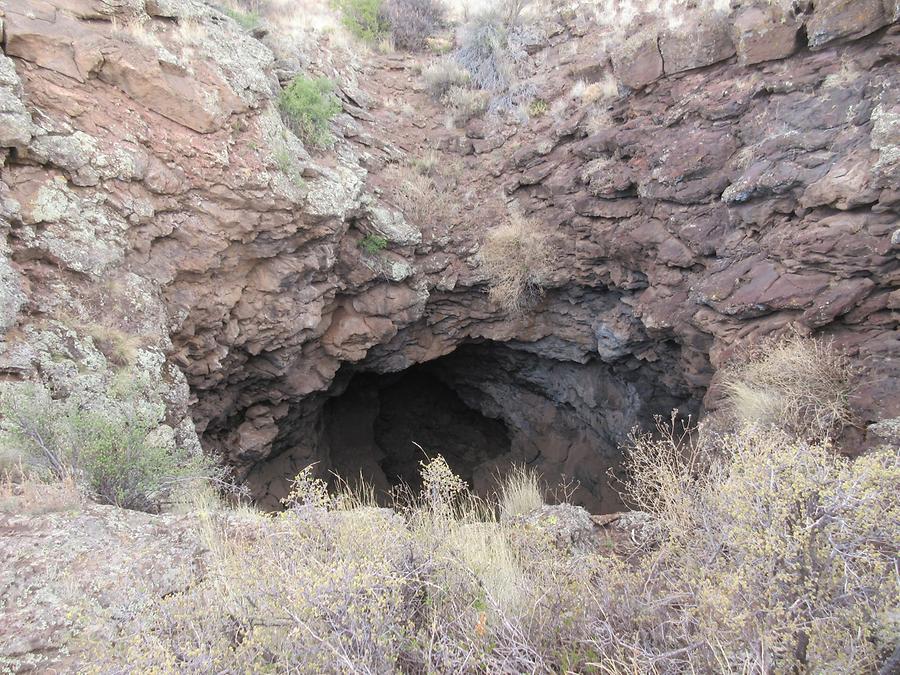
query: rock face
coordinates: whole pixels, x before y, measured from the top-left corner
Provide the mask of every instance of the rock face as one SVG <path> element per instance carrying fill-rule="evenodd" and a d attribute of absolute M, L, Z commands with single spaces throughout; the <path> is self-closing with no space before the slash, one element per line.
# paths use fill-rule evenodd
<path fill-rule="evenodd" d="M 482 119 L 448 130 L 439 107 L 417 84 L 417 58 L 378 57 L 365 65 L 306 58 L 310 72 L 336 78 L 346 111 L 335 123 L 336 148 L 312 155 L 281 122 L 273 97 L 301 59 L 270 36 L 258 41 L 213 7 L 190 0 L 173 3 L 7 0 L 3 12 L 5 56 L 0 60 L 0 140 L 4 162 L 0 192 L 0 320 L 5 328 L 0 367 L 8 377 L 43 377 L 65 394 L 69 374 L 90 354 L 100 371 L 118 369 L 84 333 L 115 331 L 139 340 L 137 364 L 153 362 L 178 443 L 201 442 L 239 468 L 264 503 L 276 504 L 296 470 L 311 462 L 364 470 L 373 481 L 389 480 L 373 440 L 379 415 L 360 412 L 354 428 L 329 422 L 339 395 L 378 397 L 388 381 L 360 394 L 351 382 L 361 372 L 384 377 L 423 364 L 468 407 L 503 427 L 509 444 L 471 468 L 474 482 L 500 462 L 526 461 L 555 479 L 579 480 L 581 502 L 593 511 L 618 507 L 604 477 L 632 426 L 675 408 L 694 414 L 717 407 L 716 372 L 743 344 L 786 331 L 829 336 L 865 368 L 853 401 L 861 423 L 854 444 L 865 443 L 865 423 L 900 415 L 897 326 L 900 175 L 900 115 L 896 7 L 882 1 L 817 3 L 811 13 L 779 14 L 766 3 L 743 3 L 728 15 L 691 14 L 679 31 L 641 16 L 644 28 L 613 54 L 603 50 L 594 18 L 577 13 L 561 21 L 530 57 L 531 82 L 542 99 L 561 104 L 524 124 Z M 506 221 L 513 210 L 551 235 L 553 271 L 543 297 L 517 316 L 489 303 L 476 251 L 488 228 Z M 411 202 L 396 171 L 431 155 L 435 192 Z M 611 61 L 621 92 L 606 98 L 569 97 L 574 81 L 599 82 Z M 360 245 L 368 234 L 385 238 L 386 249 L 370 252 Z M 436 213 L 442 195 L 450 207 Z"/>
<path fill-rule="evenodd" d="M 38 514 L 0 509 L 0 590 L 0 666 L 7 672 L 33 672 L 51 666 L 58 672 L 77 672 L 69 656 L 76 646 L 72 637 L 78 634 L 83 649 L 92 642 L 108 640 L 115 632 L 117 622 L 152 597 L 160 597 L 183 590 L 197 578 L 205 552 L 197 534 L 196 524 L 185 517 L 151 515 L 107 506 L 88 505 L 55 512 Z M 85 625 L 86 616 L 105 618 L 104 622 Z"/>

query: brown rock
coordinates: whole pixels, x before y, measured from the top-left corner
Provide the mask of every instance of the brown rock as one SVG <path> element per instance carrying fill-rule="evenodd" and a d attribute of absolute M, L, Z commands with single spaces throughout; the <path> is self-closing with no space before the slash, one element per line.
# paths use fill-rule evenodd
<path fill-rule="evenodd" d="M 892 19 L 882 0 L 824 0 L 816 4 L 812 17 L 806 21 L 809 47 L 813 49 L 820 49 L 832 41 L 840 39 L 862 37 L 888 24 Z"/>
<path fill-rule="evenodd" d="M 757 5 L 740 10 L 733 23 L 732 34 L 738 57 L 738 64 L 747 65 L 786 58 L 798 48 L 798 25 L 773 6 Z"/>
<path fill-rule="evenodd" d="M 640 89 L 659 78 L 663 75 L 663 60 L 659 49 L 657 32 L 653 31 L 640 31 L 630 36 L 614 54 L 612 59 L 615 76 L 624 85 L 632 89 Z"/>
<path fill-rule="evenodd" d="M 677 28 L 664 31 L 659 37 L 659 49 L 662 56 L 664 71 L 668 75 L 710 65 L 735 55 L 735 47 L 731 36 L 729 16 L 706 9 L 685 13 L 683 17 L 684 24 Z"/>

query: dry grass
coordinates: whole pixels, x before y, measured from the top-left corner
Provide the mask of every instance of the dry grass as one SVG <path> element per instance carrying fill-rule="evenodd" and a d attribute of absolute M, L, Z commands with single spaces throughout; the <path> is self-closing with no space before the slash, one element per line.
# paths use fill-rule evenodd
<path fill-rule="evenodd" d="M 455 221 L 457 215 L 452 191 L 453 183 L 452 177 L 444 176 L 443 167 L 437 164 L 434 155 L 426 154 L 421 161 L 393 167 L 387 174 L 391 188 L 391 200 L 408 221 L 420 227 L 450 227 Z"/>
<path fill-rule="evenodd" d="M 427 67 L 422 74 L 427 91 L 436 99 L 441 100 L 453 86 L 465 86 L 470 82 L 471 76 L 466 70 L 451 60 L 445 58 L 436 61 Z"/>
<path fill-rule="evenodd" d="M 539 475 L 533 470 L 521 465 L 512 468 L 498 481 L 499 485 L 497 500 L 499 506 L 501 521 L 520 515 L 526 514 L 543 506 L 545 503 Z"/>
<path fill-rule="evenodd" d="M 516 495 L 507 506 L 479 501 L 440 457 L 422 464 L 422 492 L 396 491 L 392 510 L 373 507 L 371 490 L 359 491 L 345 484 L 333 495 L 309 467 L 298 476 L 284 512 L 273 517 L 247 511 L 239 528 L 228 514 L 204 509 L 199 526 L 209 553 L 205 578 L 178 593 L 131 608 L 126 629 L 96 646 L 93 662 L 97 672 L 144 671 L 191 673 L 220 672 L 594 672 L 611 673 L 726 672 L 872 672 L 896 633 L 898 546 L 890 525 L 899 519 L 900 460 L 896 449 L 883 448 L 852 462 L 836 457 L 826 446 L 799 442 L 777 431 L 743 433 L 719 439 L 716 445 L 674 425 L 661 427 L 658 436 L 637 436 L 630 452 L 630 495 L 645 508 L 642 548 L 629 560 L 586 554 L 547 542 L 541 532 L 495 517 L 505 509 L 519 511 L 536 502 L 536 477 L 522 469 L 506 480 L 507 493 Z"/>
<path fill-rule="evenodd" d="M 343 487 L 338 495 L 329 494 L 309 468 L 299 475 L 283 515 L 254 517 L 251 530 L 223 527 L 224 520 L 211 511 L 202 517 L 201 531 L 210 554 L 206 578 L 186 591 L 132 610 L 131 623 L 115 640 L 96 645 L 92 660 L 97 672 L 109 672 L 127 663 L 131 670 L 166 669 L 166 664 L 181 673 L 262 671 L 335 673 L 420 672 L 551 672 L 560 660 L 555 650 L 577 653 L 571 626 L 586 629 L 584 604 L 574 591 L 587 580 L 577 559 L 537 541 L 525 550 L 515 544 L 505 526 L 493 519 L 493 509 L 475 499 L 440 457 L 422 464 L 423 486 L 420 493 L 399 492 L 394 511 L 368 506 L 369 495 Z"/>
<path fill-rule="evenodd" d="M 660 426 L 657 435 L 637 435 L 628 454 L 629 497 L 652 518 L 646 557 L 631 571 L 615 563 L 601 566 L 599 574 L 608 595 L 601 600 L 606 623 L 595 639 L 598 651 L 608 654 L 611 662 L 643 672 L 873 672 L 896 633 L 898 543 L 894 534 L 900 513 L 894 494 L 900 487 L 900 459 L 897 448 L 883 447 L 853 462 L 836 455 L 826 442 L 808 443 L 773 429 L 750 428 L 712 440 L 674 423 Z"/>
<path fill-rule="evenodd" d="M 85 502 L 85 497 L 74 478 L 70 475 L 62 479 L 49 482 L 29 477 L 21 465 L 14 471 L 4 471 L 0 476 L 0 512 L 35 515 L 73 510 L 78 508 Z"/>
<path fill-rule="evenodd" d="M 489 230 L 479 254 L 482 267 L 489 280 L 489 292 L 491 300 L 509 312 L 518 312 L 543 295 L 544 286 L 553 270 L 554 246 L 546 232 L 541 231 L 535 223 L 515 215 L 509 222 Z"/>
<path fill-rule="evenodd" d="M 853 421 L 849 404 L 852 373 L 848 358 L 826 341 L 790 336 L 779 340 L 768 340 L 754 347 L 725 369 L 724 379 L 728 410 L 738 423 L 745 426 L 758 425 L 766 427 L 773 426 L 803 437 L 824 438 L 837 436 L 845 426 Z"/>

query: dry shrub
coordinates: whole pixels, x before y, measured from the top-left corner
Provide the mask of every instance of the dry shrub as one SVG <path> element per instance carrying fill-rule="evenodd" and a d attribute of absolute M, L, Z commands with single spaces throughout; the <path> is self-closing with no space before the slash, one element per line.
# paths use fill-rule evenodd
<path fill-rule="evenodd" d="M 455 210 L 452 192 L 448 188 L 451 183 L 436 169 L 424 174 L 421 168 L 414 165 L 395 166 L 388 174 L 391 187 L 392 200 L 407 220 L 420 227 L 449 227 L 455 216 Z"/>
<path fill-rule="evenodd" d="M 848 359 L 829 342 L 795 336 L 791 336 L 777 340 L 767 340 L 749 350 L 725 370 L 724 384 L 727 394 L 727 408 L 738 424 L 749 425 L 775 426 L 789 433 L 816 438 L 835 437 L 852 419 L 849 403 L 852 372 Z"/>
<path fill-rule="evenodd" d="M 428 66 L 423 72 L 426 89 L 435 99 L 441 100 L 453 86 L 464 86 L 468 84 L 471 78 L 470 73 L 450 59 L 441 59 Z"/>
<path fill-rule="evenodd" d="M 526 494 L 504 506 L 479 501 L 440 456 L 421 464 L 422 489 L 395 491 L 393 509 L 373 508 L 371 491 L 358 492 L 346 484 L 334 495 L 309 467 L 298 476 L 283 513 L 274 516 L 248 515 L 250 528 L 234 528 L 232 518 L 213 513 L 200 518 L 208 552 L 206 576 L 183 591 L 130 607 L 121 633 L 97 645 L 91 661 L 97 672 L 530 672 L 672 673 L 686 672 L 872 672 L 897 632 L 897 574 L 900 461 L 897 449 L 882 448 L 852 462 L 836 456 L 826 445 L 800 442 L 774 430 L 723 437 L 713 446 L 692 431 L 661 425 L 659 436 L 637 435 L 630 451 L 631 496 L 648 511 L 652 535 L 630 560 L 590 555 L 552 543 L 541 529 L 516 529 L 515 519 L 497 519 L 497 511 L 525 509 L 534 499 L 536 478 L 523 469 L 507 480 L 507 494 Z"/>
<path fill-rule="evenodd" d="M 658 436 L 638 435 L 628 455 L 633 474 L 629 496 L 653 516 L 656 543 L 635 568 L 607 560 L 599 568 L 603 608 L 593 641 L 598 652 L 607 656 L 607 668 L 649 672 L 872 672 L 897 633 L 897 527 L 900 509 L 894 496 L 900 487 L 900 459 L 897 448 L 883 447 L 852 462 L 835 454 L 827 444 L 803 442 L 774 429 L 750 429 L 720 438 L 714 446 L 701 435 L 673 426 L 660 426 Z"/>
<path fill-rule="evenodd" d="M 482 266 L 489 280 L 489 292 L 491 300 L 510 312 L 518 312 L 530 303 L 542 296 L 544 286 L 553 270 L 554 248 L 547 233 L 539 230 L 534 222 L 515 216 L 508 222 L 489 231 L 479 253 Z"/>
<path fill-rule="evenodd" d="M 361 506 L 367 496 L 349 496 L 346 485 L 339 495 L 328 494 L 324 483 L 305 469 L 295 482 L 284 513 L 273 516 L 256 515 L 250 534 L 227 528 L 215 515 L 204 517 L 202 529 L 210 554 L 205 578 L 182 592 L 129 609 L 131 617 L 118 637 L 96 645 L 91 660 L 97 672 L 311 672 L 322 673 L 427 672 L 555 672 L 563 665 L 579 666 L 580 643 L 587 637 L 587 605 L 580 591 L 587 589 L 588 575 L 581 559 L 538 541 L 525 549 L 513 544 L 508 531 L 439 457 L 422 464 L 422 490 L 414 495 L 408 490 L 399 492 L 394 510 Z"/>
<path fill-rule="evenodd" d="M 452 86 L 442 99 L 449 110 L 453 119 L 457 124 L 464 123 L 483 114 L 487 109 L 490 102 L 490 96 L 487 92 L 471 89 L 461 86 Z"/>
<path fill-rule="evenodd" d="M 446 23 L 446 8 L 441 0 L 386 0 L 380 9 L 381 15 L 389 27 L 396 47 L 417 52 L 426 46 L 426 41 L 440 29 Z"/>

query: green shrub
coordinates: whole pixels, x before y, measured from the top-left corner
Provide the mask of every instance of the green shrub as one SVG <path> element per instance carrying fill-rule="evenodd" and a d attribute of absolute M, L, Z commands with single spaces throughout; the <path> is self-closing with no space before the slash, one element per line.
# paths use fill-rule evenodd
<path fill-rule="evenodd" d="M 328 147 L 333 141 L 329 126 L 331 120 L 341 112 L 342 108 L 340 101 L 333 93 L 333 84 L 326 78 L 311 78 L 301 75 L 294 78 L 282 91 L 279 97 L 279 106 L 286 123 L 307 143 L 316 147 Z"/>
<path fill-rule="evenodd" d="M 376 44 L 382 41 L 387 35 L 390 27 L 382 15 L 382 8 L 383 0 L 333 0 L 333 7 L 341 13 L 341 20 L 344 26 L 355 36 L 370 44 Z"/>
<path fill-rule="evenodd" d="M 388 246 L 388 239 L 382 236 L 373 234 L 367 234 L 360 242 L 360 247 L 367 253 L 371 255 L 383 250 Z"/>
<path fill-rule="evenodd" d="M 0 434 L 0 441 L 6 455 L 14 454 L 29 474 L 48 480 L 74 479 L 87 493 L 100 502 L 125 508 L 155 512 L 172 498 L 178 487 L 189 481 L 212 477 L 216 471 L 212 463 L 206 456 L 196 456 L 154 437 L 164 412 L 161 408 L 140 400 L 135 391 L 107 392 L 106 396 L 73 395 L 65 399 L 54 399 L 43 385 L 29 383 L 9 383 L 0 390 L 0 408 L 4 421 Z"/>

